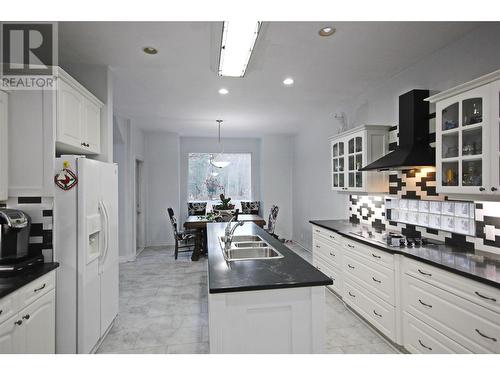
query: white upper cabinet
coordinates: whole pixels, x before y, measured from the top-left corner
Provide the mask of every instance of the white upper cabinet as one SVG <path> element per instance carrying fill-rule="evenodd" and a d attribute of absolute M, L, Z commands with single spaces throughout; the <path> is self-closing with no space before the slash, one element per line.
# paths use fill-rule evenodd
<path fill-rule="evenodd" d="M 388 192 L 388 186 L 387 174 L 378 172 L 358 171 L 358 169 L 372 162 L 386 154 L 388 151 L 388 130 L 391 126 L 379 125 L 362 125 L 330 138 L 331 166 L 331 182 L 332 190 L 340 191 L 359 192 Z"/>
<path fill-rule="evenodd" d="M 430 97 L 429 101 L 436 104 L 436 152 L 437 192 L 449 194 L 497 194 L 500 187 L 500 144 L 499 139 L 500 113 L 500 71 L 499 71 Z"/>
<path fill-rule="evenodd" d="M 56 152 L 74 152 L 86 154 L 100 154 L 100 135 L 101 109 L 103 105 L 100 101 L 74 79 L 59 69 L 58 81 L 57 102 Z"/>
<path fill-rule="evenodd" d="M 57 141 L 73 147 L 81 147 L 84 103 L 84 96 L 63 80 L 58 80 L 57 103 Z"/>
<path fill-rule="evenodd" d="M 8 195 L 8 94 L 0 90 L 0 201 L 7 199 Z"/>
<path fill-rule="evenodd" d="M 85 99 L 84 102 L 84 116 L 83 114 L 84 123 L 82 128 L 83 132 L 82 139 L 85 140 L 85 147 L 91 152 L 96 153 L 100 153 L 100 117 L 101 113 L 100 111 L 101 107 L 91 100 Z"/>

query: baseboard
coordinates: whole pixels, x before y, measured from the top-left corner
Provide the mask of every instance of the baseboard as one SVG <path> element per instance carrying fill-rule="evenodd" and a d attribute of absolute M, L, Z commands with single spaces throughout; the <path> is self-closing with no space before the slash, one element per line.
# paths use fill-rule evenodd
<path fill-rule="evenodd" d="M 136 255 L 130 255 L 128 256 L 119 256 L 119 263 L 123 263 L 135 261 L 136 257 Z"/>
<path fill-rule="evenodd" d="M 143 247 L 139 248 L 136 252 L 136 257 L 144 251 L 145 247 L 144 245 Z"/>
<path fill-rule="evenodd" d="M 306 251 L 310 252 L 311 254 L 312 252 L 312 250 L 307 248 L 308 247 L 306 247 L 301 243 L 298 241 L 292 240 L 293 243 L 299 246 Z"/>

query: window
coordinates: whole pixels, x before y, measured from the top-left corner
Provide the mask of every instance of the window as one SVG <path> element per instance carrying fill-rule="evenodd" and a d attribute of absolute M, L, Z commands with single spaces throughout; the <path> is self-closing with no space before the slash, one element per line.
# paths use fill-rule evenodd
<path fill-rule="evenodd" d="M 221 193 L 230 198 L 234 201 L 251 199 L 251 154 L 247 153 L 223 154 L 223 159 L 231 162 L 228 166 L 222 169 L 213 167 L 209 162 L 211 155 L 210 153 L 190 153 L 188 159 L 188 201 L 218 201 Z"/>

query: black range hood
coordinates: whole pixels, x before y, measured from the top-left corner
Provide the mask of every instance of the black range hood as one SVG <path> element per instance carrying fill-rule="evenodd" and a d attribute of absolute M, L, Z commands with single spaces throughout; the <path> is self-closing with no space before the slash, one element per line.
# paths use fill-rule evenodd
<path fill-rule="evenodd" d="M 378 159 L 365 167 L 359 169 L 360 171 L 381 170 L 393 170 L 412 169 L 416 167 L 435 166 L 435 150 L 429 146 L 429 103 L 423 100 L 429 97 L 429 90 L 413 90 L 404 94 L 399 97 L 399 143 L 395 150 Z"/>

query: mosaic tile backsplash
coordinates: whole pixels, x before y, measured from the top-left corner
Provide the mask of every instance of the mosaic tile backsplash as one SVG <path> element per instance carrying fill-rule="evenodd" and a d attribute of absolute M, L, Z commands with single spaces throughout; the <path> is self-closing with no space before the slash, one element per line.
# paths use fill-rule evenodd
<path fill-rule="evenodd" d="M 474 235 L 454 233 L 440 229 L 435 229 L 412 224 L 396 222 L 391 220 L 386 208 L 386 199 L 392 199 L 401 197 L 408 198 L 413 195 L 416 200 L 428 200 L 433 199 L 447 202 L 448 197 L 441 195 L 434 195 L 430 198 L 420 192 L 422 184 L 417 184 L 419 177 L 409 177 L 416 180 L 414 185 L 403 193 L 399 191 L 388 196 L 374 195 L 350 195 L 349 220 L 355 223 L 361 223 L 370 225 L 376 229 L 400 232 L 404 235 L 411 237 L 424 237 L 442 241 L 451 245 L 458 246 L 467 251 L 478 250 L 500 254 L 500 202 L 472 202 L 474 210 L 474 223 L 475 231 Z M 398 175 L 403 183 L 409 174 L 402 170 Z M 420 173 L 415 175 L 429 178 L 429 173 Z"/>

